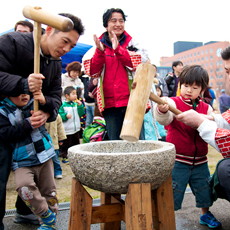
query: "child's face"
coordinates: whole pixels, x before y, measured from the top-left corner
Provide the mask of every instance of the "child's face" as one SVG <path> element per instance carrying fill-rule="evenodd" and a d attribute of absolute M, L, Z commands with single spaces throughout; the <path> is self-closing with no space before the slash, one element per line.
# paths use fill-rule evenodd
<path fill-rule="evenodd" d="M 190 98 L 194 104 L 196 97 L 197 99 L 200 94 L 202 89 L 202 87 L 200 86 L 198 86 L 194 83 L 193 85 L 183 84 L 181 86 L 181 93 L 182 97 L 186 98 Z"/>
<path fill-rule="evenodd" d="M 66 93 L 66 100 L 69 101 L 75 101 L 77 98 L 76 90 L 74 90 L 69 94 L 71 95 L 67 95 Z"/>
<path fill-rule="evenodd" d="M 22 107 L 28 104 L 28 103 L 30 99 L 30 95 L 26 94 L 21 94 L 20 96 L 16 97 L 9 97 L 10 100 L 18 107 Z"/>
<path fill-rule="evenodd" d="M 70 72 L 70 77 L 74 78 L 73 79 L 77 78 L 80 74 L 80 72 L 78 71 L 73 70 L 71 71 Z"/>
<path fill-rule="evenodd" d="M 156 90 L 158 98 L 159 97 L 161 97 L 161 91 L 158 87 Z"/>

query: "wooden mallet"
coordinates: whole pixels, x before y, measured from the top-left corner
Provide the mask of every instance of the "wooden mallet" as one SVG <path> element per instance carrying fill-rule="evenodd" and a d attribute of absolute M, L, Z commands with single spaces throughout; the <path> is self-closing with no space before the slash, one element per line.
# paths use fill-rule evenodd
<path fill-rule="evenodd" d="M 139 139 L 139 137 L 141 130 L 148 100 L 153 82 L 153 79 L 155 75 L 156 70 L 155 69 L 151 64 L 143 63 L 139 65 L 138 66 L 135 75 L 134 82 L 136 82 L 136 86 L 135 89 L 132 89 L 130 95 L 123 124 L 120 136 L 121 139 L 126 140 L 132 142 L 137 142 Z"/>
<path fill-rule="evenodd" d="M 43 10 L 39 7 L 35 6 L 36 7 L 29 6 L 25 6 L 23 9 L 23 14 L 26 18 L 34 20 L 34 29 L 33 33 L 34 39 L 34 73 L 38 74 L 39 72 L 40 74 L 40 46 L 42 29 L 41 28 L 41 24 L 45 24 L 49 26 L 57 29 L 64 32 L 67 32 L 73 29 L 73 22 L 69 18 L 59 15 L 55 15 L 51 14 L 48 12 Z M 38 111 L 38 101 L 34 99 L 34 112 Z"/>
<path fill-rule="evenodd" d="M 138 142 L 142 126 L 148 100 L 149 99 L 159 104 L 166 104 L 166 102 L 151 92 L 150 93 L 156 71 L 156 69 L 150 64 L 140 64 L 137 68 L 134 80 L 135 88 L 131 90 L 131 92 L 122 128 L 120 136 L 121 139 L 132 142 Z M 177 115 L 182 112 L 170 105 L 169 106 L 169 110 Z"/>

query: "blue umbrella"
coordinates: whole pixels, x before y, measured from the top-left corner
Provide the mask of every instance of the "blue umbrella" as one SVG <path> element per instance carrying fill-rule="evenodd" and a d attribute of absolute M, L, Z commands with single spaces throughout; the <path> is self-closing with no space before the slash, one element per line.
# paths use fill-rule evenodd
<path fill-rule="evenodd" d="M 77 43 L 77 45 L 69 52 L 63 56 L 62 57 L 62 72 L 65 73 L 66 71 L 65 69 L 67 65 L 68 64 L 74 61 L 78 61 L 78 62 L 82 63 L 82 59 L 85 53 L 91 48 L 92 48 L 92 45 L 82 44 L 84 43 Z"/>

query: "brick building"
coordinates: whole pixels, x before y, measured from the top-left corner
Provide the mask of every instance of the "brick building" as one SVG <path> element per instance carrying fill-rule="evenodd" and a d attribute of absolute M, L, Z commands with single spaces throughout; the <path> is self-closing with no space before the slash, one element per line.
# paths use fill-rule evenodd
<path fill-rule="evenodd" d="M 219 97 L 221 89 L 225 89 L 230 96 L 230 84 L 224 69 L 223 61 L 221 57 L 221 51 L 230 45 L 230 43 L 225 41 L 226 42 L 212 42 L 206 43 L 195 48 L 186 50 L 182 52 L 178 53 L 171 57 L 161 57 L 160 62 L 160 66 L 171 66 L 173 61 L 179 60 L 183 62 L 184 65 L 189 65 L 198 64 L 207 70 L 210 78 L 210 85 L 216 93 L 216 96 Z M 185 45 L 182 41 L 180 45 Z M 174 47 L 174 54 L 175 52 L 175 45 Z M 177 42 L 177 47 L 179 42 Z M 191 43 L 190 46 L 191 48 Z"/>

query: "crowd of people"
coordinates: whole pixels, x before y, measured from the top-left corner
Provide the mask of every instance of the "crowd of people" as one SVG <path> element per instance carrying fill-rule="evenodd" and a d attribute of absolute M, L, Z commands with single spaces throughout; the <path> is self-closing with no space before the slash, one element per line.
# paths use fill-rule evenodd
<path fill-rule="evenodd" d="M 40 74 L 33 74 L 33 24 L 27 21 L 20 21 L 15 24 L 15 32 L 5 34 L 0 37 L 0 101 L 0 185 L 0 230 L 4 229 L 3 219 L 5 211 L 6 186 L 10 171 L 13 169 L 17 193 L 15 223 L 24 223 L 41 224 L 38 230 L 54 230 L 58 208 L 58 200 L 55 179 L 62 179 L 62 170 L 59 156 L 63 164 L 68 164 L 68 148 L 74 145 L 80 144 L 81 137 L 86 136 L 85 140 L 90 141 L 87 135 L 93 122 L 103 126 L 104 135 L 99 138 L 92 138 L 91 141 L 103 140 L 119 140 L 125 114 L 137 66 L 141 63 L 151 64 L 147 50 L 140 46 L 125 29 L 126 16 L 121 9 L 110 8 L 104 13 L 102 18 L 105 31 L 100 37 L 93 35 L 95 46 L 94 54 L 82 64 L 76 61 L 69 63 L 66 68 L 66 73 L 61 74 L 61 57 L 72 49 L 76 45 L 79 38 L 85 31 L 81 19 L 71 14 L 60 14 L 73 20 L 74 28 L 68 32 L 63 32 L 48 26 L 41 36 L 41 63 Z M 196 200 L 196 207 L 201 208 L 200 224 L 213 228 L 219 228 L 221 224 L 208 209 L 218 197 L 230 200 L 230 191 L 228 171 L 230 167 L 229 155 L 230 151 L 224 147 L 229 145 L 230 129 L 230 98 L 222 88 L 219 100 L 221 114 L 214 113 L 213 103 L 215 95 L 209 84 L 209 77 L 207 71 L 199 65 L 183 66 L 182 61 L 176 61 L 171 64 L 173 72 L 163 76 L 159 76 L 156 65 L 152 64 L 156 71 L 151 91 L 167 102 L 165 105 L 159 105 L 152 101 L 148 101 L 150 106 L 146 111 L 139 139 L 166 141 L 174 144 L 176 149 L 175 165 L 172 174 L 174 205 L 175 211 L 181 209 L 186 188 L 189 183 Z M 222 153 L 224 159 L 218 162 L 214 175 L 210 176 L 207 161 L 208 143 Z M 230 75 L 230 46 L 222 52 L 222 57 L 225 63 L 226 74 Z M 176 115 L 169 111 L 169 105 L 181 110 L 182 114 Z M 33 100 L 39 100 L 39 111 L 33 112 Z"/>

